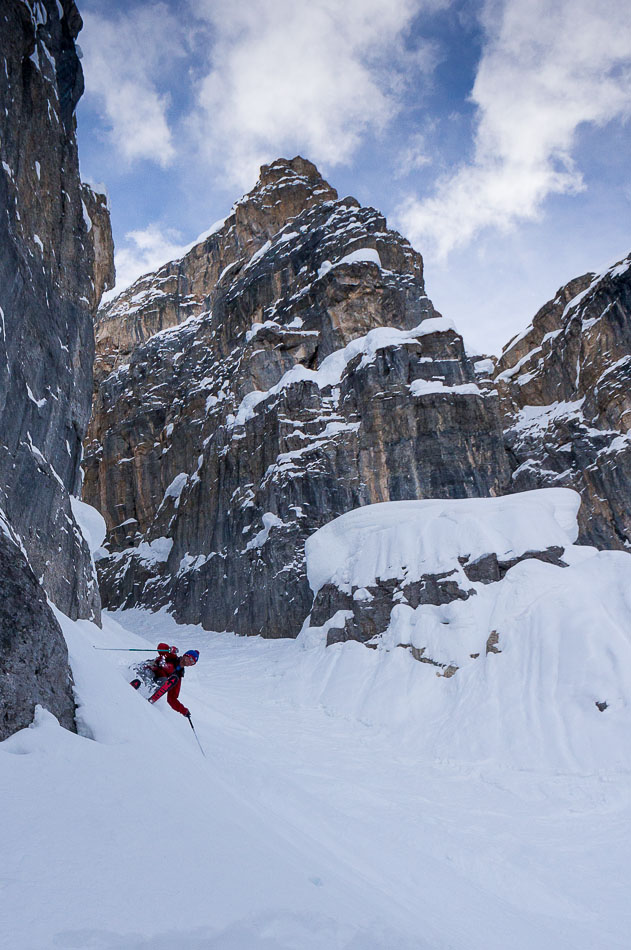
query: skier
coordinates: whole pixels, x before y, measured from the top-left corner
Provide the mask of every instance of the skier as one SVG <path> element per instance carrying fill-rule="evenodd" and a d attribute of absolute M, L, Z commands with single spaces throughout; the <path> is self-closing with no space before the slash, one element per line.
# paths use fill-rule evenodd
<path fill-rule="evenodd" d="M 156 677 L 165 676 L 170 674 L 165 672 L 165 664 L 170 663 L 174 657 L 178 656 L 177 646 L 169 646 L 169 644 L 163 642 L 158 644 L 157 649 L 158 657 L 154 660 L 145 665 L 149 667 Z"/>
<path fill-rule="evenodd" d="M 180 657 L 171 653 L 162 656 L 157 662 L 158 671 L 158 676 L 163 677 L 169 677 L 174 675 L 178 678 L 173 686 L 168 689 L 167 696 L 167 701 L 171 708 L 190 719 L 190 712 L 178 699 L 181 687 L 181 683 L 186 667 L 195 665 L 199 657 L 199 651 L 195 650 L 189 650 Z"/>
<path fill-rule="evenodd" d="M 156 680 L 162 680 L 170 678 L 174 679 L 174 684 L 167 689 L 167 701 L 171 708 L 190 719 L 190 712 L 178 699 L 181 687 L 181 683 L 186 667 L 194 665 L 199 659 L 199 650 L 189 650 L 180 657 L 174 648 L 162 643 L 158 646 L 158 657 L 146 666 Z M 137 688 L 141 685 L 139 680 L 134 680 L 131 685 Z"/>
<path fill-rule="evenodd" d="M 156 648 L 158 656 L 154 659 L 144 661 L 136 666 L 135 670 L 137 677 L 131 681 L 130 685 L 137 689 L 143 684 L 147 687 L 154 687 L 157 679 L 166 678 L 169 674 L 166 669 L 165 663 L 170 656 L 177 657 L 178 652 L 176 646 L 171 646 L 167 643 L 161 641 Z"/>

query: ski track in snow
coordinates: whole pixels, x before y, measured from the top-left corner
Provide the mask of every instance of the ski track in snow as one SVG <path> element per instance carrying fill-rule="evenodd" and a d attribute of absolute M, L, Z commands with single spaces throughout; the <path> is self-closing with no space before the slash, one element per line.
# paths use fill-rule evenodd
<path fill-rule="evenodd" d="M 40 711 L 35 725 L 0 744 L 0 799 L 4 804 L 0 870 L 0 947 L 24 950 L 172 950 L 493 950 L 621 950 L 630 946 L 629 774 L 518 770 L 487 764 L 422 760 L 414 729 L 403 730 L 338 712 L 315 698 L 310 677 L 325 676 L 328 662 L 293 641 L 246 639 L 175 624 L 168 614 L 133 610 L 106 616 L 103 632 L 86 621 L 72 623 L 59 614 L 69 645 L 84 737 L 63 731 L 49 714 Z M 91 646 L 142 646 L 138 637 L 201 650 L 200 663 L 186 674 L 180 698 L 189 706 L 206 758 L 202 757 L 186 721 L 162 702 L 153 708 L 127 686 L 129 666 L 140 654 L 96 652 Z M 405 655 L 412 672 L 419 665 Z"/>

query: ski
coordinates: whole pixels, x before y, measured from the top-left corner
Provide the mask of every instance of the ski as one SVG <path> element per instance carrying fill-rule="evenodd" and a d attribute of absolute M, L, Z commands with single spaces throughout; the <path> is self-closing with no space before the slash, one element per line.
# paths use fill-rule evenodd
<path fill-rule="evenodd" d="M 178 676 L 175 673 L 166 679 L 155 691 L 148 699 L 149 703 L 154 703 L 172 688 L 178 681 Z"/>

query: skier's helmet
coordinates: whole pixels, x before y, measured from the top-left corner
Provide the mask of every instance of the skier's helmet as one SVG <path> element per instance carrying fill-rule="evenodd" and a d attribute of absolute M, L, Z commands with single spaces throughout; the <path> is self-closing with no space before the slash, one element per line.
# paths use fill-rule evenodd
<path fill-rule="evenodd" d="M 195 650 L 189 650 L 183 655 L 182 660 L 184 661 L 189 660 L 184 665 L 193 665 L 198 662 L 199 656 L 199 651 Z"/>
<path fill-rule="evenodd" d="M 167 654 L 170 652 L 170 648 L 168 644 L 163 642 L 162 642 L 158 644 L 157 648 L 157 652 L 163 654 L 161 653 Z"/>

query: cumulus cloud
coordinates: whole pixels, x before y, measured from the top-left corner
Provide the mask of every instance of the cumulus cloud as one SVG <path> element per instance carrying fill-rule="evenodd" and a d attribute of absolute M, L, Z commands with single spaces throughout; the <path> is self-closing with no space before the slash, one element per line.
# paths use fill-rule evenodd
<path fill-rule="evenodd" d="M 412 49 L 407 32 L 422 9 L 436 9 L 444 0 L 345 0 L 344 4 L 336 0 L 234 0 L 229 6 L 212 0 L 196 0 L 193 11 L 209 26 L 213 40 L 208 72 L 199 80 L 196 109 L 192 121 L 198 145 L 211 163 L 222 166 L 234 184 L 249 185 L 261 164 L 284 153 L 300 152 L 328 167 L 349 161 L 357 152 L 366 133 L 382 131 L 399 110 L 405 84 L 435 66 L 434 47 L 419 40 Z"/>
<path fill-rule="evenodd" d="M 426 199 L 410 198 L 399 211 L 398 222 L 417 244 L 434 249 L 442 258 L 455 247 L 467 244 L 484 227 L 507 229 L 520 220 L 536 218 L 549 194 L 573 194 L 584 188 L 582 175 L 573 155 L 581 125 L 589 122 L 599 127 L 615 119 L 627 120 L 631 111 L 631 7 L 623 0 L 528 0 L 487 0 L 482 16 L 487 38 L 471 96 L 479 112 L 473 160 L 440 181 L 434 194 Z"/>
<path fill-rule="evenodd" d="M 118 156 L 130 163 L 140 159 L 149 159 L 164 167 L 172 162 L 176 153 L 168 117 L 170 95 L 160 91 L 160 85 L 173 62 L 184 55 L 186 47 L 182 27 L 164 2 L 152 3 L 110 16 L 88 9 L 83 13 L 84 29 L 81 35 L 86 83 L 86 97 L 97 103 L 109 129 L 109 136 Z"/>

